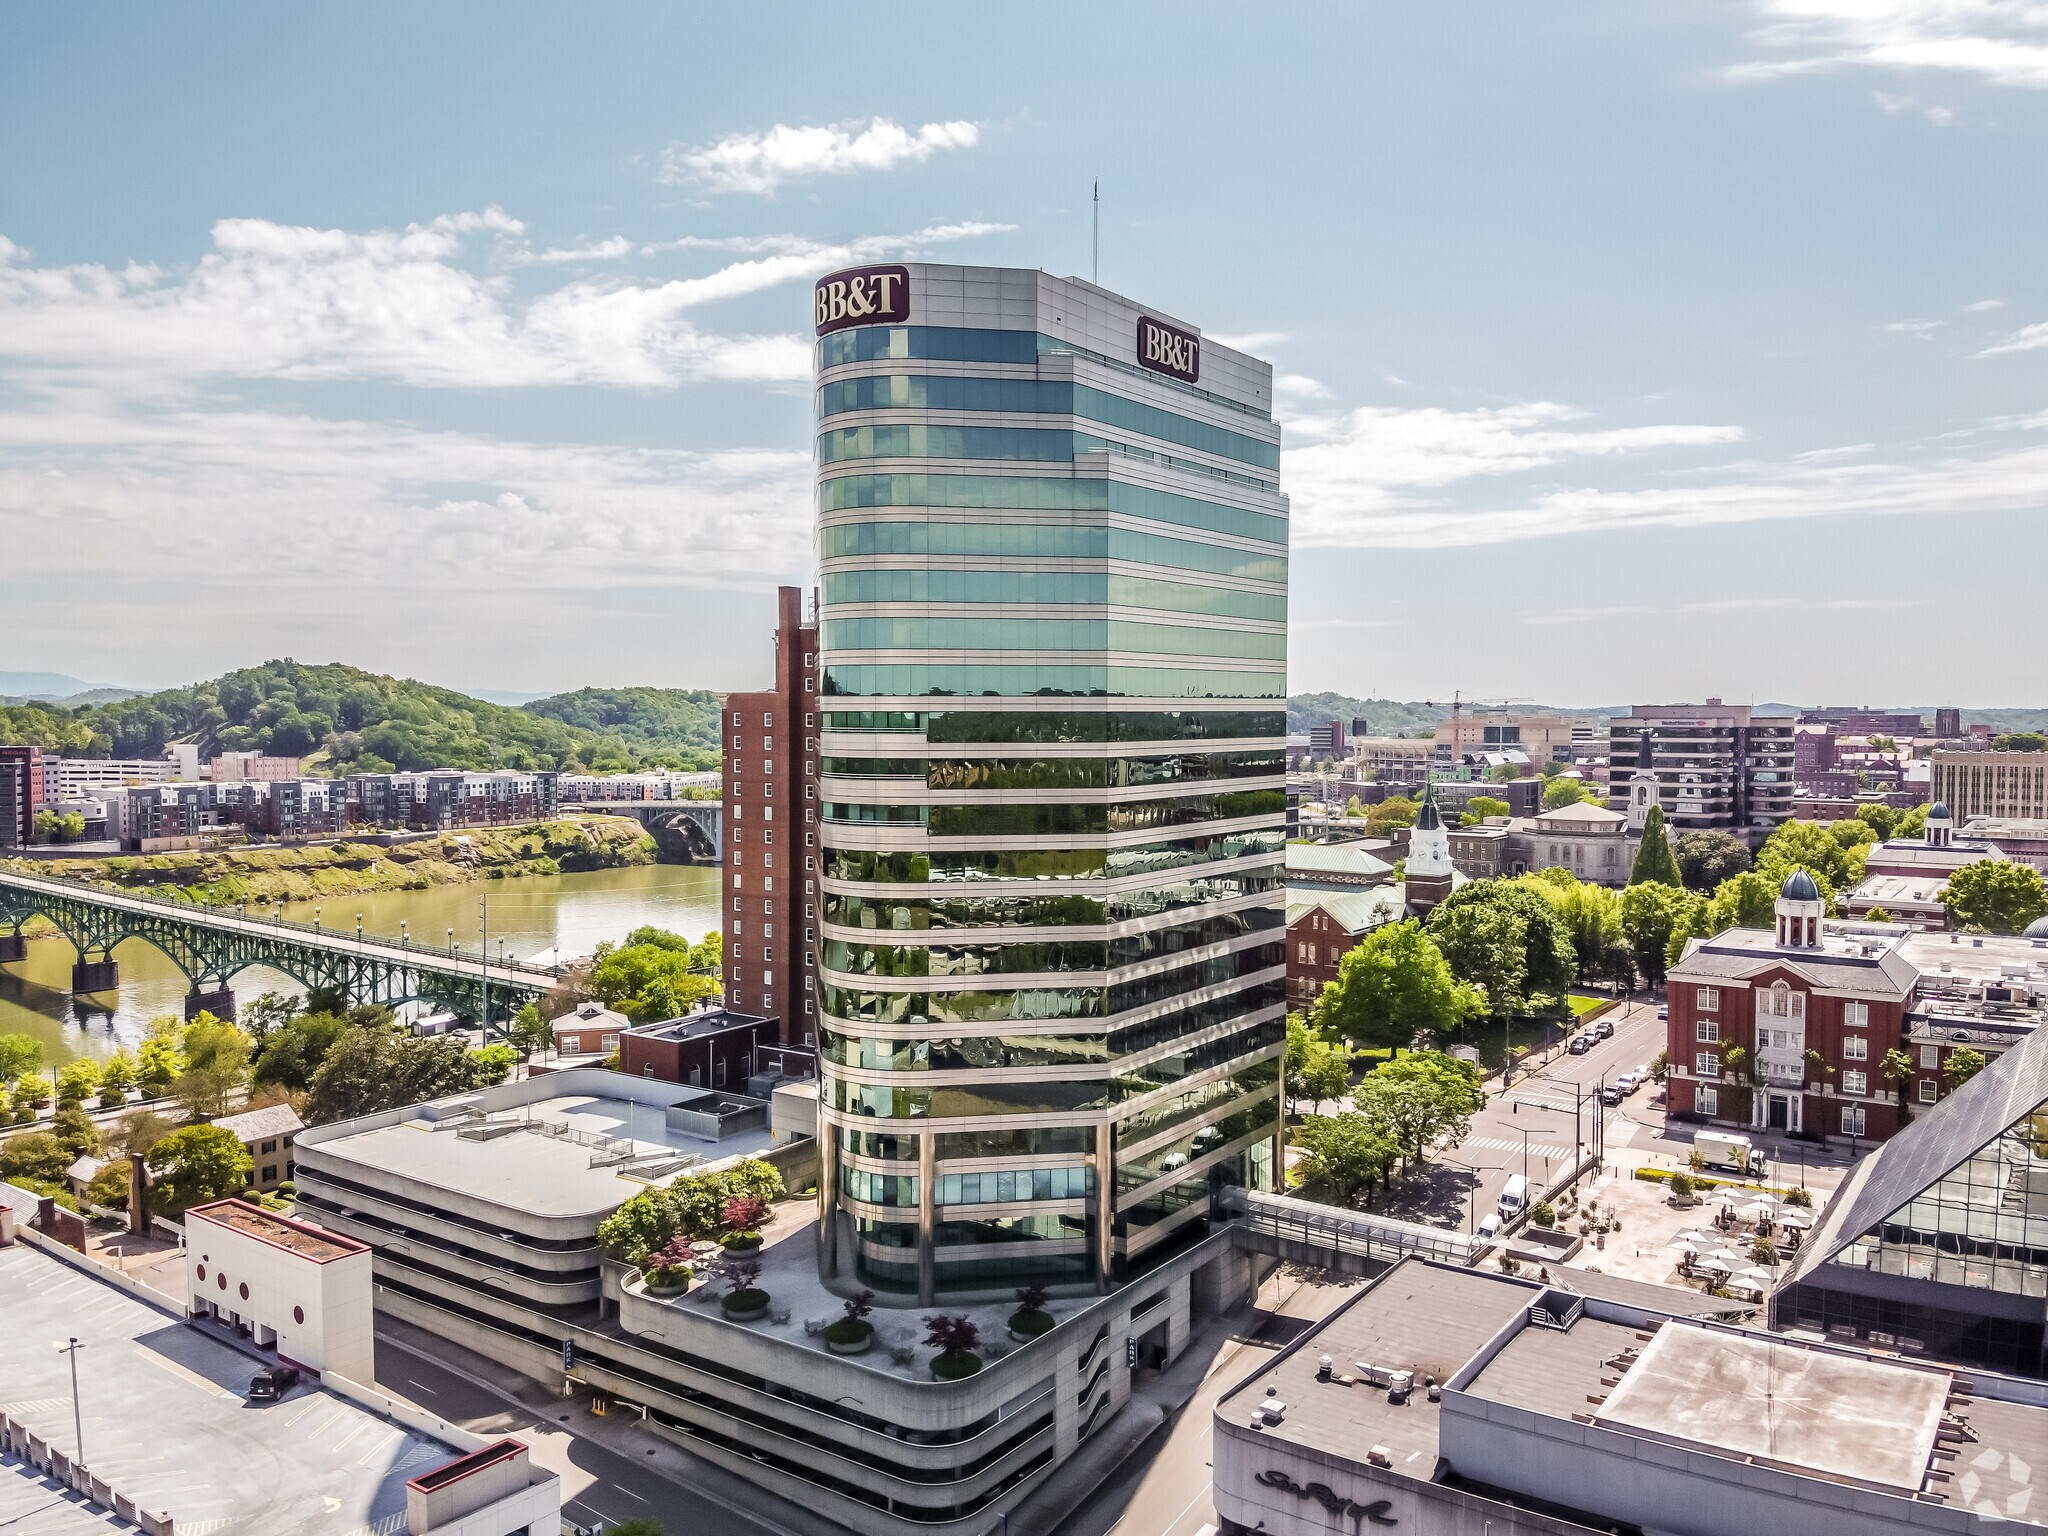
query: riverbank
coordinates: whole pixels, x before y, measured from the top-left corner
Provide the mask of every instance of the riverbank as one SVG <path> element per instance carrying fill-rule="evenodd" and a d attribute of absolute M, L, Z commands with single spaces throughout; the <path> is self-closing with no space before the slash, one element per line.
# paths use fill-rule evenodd
<path fill-rule="evenodd" d="M 124 889 L 151 888 L 205 905 L 268 904 L 496 881 L 651 865 L 657 862 L 656 842 L 631 818 L 591 816 L 509 827 L 477 828 L 386 846 L 345 840 L 294 847 L 253 845 L 64 861 L 9 860 L 0 866 L 24 873 L 80 878 Z"/>

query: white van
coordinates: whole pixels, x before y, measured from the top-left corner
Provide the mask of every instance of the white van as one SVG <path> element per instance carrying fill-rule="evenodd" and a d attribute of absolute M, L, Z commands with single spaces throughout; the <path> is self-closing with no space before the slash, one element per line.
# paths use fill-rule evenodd
<path fill-rule="evenodd" d="M 1499 1211 L 1488 1215 L 1479 1222 L 1476 1235 L 1483 1240 L 1491 1240 L 1497 1235 L 1503 1223 L 1503 1218 Z"/>
<path fill-rule="evenodd" d="M 1503 1189 L 1498 1200 L 1498 1209 L 1504 1219 L 1511 1219 L 1522 1211 L 1527 1201 L 1528 1193 L 1528 1182 L 1526 1177 L 1518 1174 L 1511 1177 Z"/>

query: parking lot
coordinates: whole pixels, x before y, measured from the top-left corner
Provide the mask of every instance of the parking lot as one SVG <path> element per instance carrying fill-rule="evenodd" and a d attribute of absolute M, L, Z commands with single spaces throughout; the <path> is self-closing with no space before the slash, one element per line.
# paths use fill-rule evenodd
<path fill-rule="evenodd" d="M 252 1405 L 243 1395 L 258 1365 L 251 1357 L 23 1243 L 0 1253 L 0 1407 L 69 1455 L 74 1447 L 70 1362 L 56 1347 L 73 1335 L 84 1345 L 77 1358 L 86 1465 L 147 1510 L 171 1513 L 181 1536 L 204 1536 L 228 1526 L 251 1532 L 304 1532 L 327 1536 L 393 1536 L 405 1526 L 405 1481 L 457 1454 L 446 1445 L 401 1429 L 319 1388 L 297 1387 L 282 1402 Z M 111 1528 L 110 1518 L 70 1503 L 23 1464 L 1 1467 L 0 1528 L 10 1536 L 68 1536 L 74 1531 Z"/>

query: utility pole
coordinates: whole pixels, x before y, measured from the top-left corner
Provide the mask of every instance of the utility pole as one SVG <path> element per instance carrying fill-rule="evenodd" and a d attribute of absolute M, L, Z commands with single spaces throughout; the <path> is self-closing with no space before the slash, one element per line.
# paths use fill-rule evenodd
<path fill-rule="evenodd" d="M 1093 199 L 1093 239 L 1091 281 L 1099 286 L 1099 217 L 1100 211 L 1099 178 L 1094 182 Z"/>
<path fill-rule="evenodd" d="M 81 1469 L 85 1465 L 82 1442 L 82 1415 L 80 1407 L 76 1358 L 77 1351 L 84 1347 L 74 1335 L 67 1344 L 57 1345 L 58 1351 L 69 1354 L 74 1405 L 74 1419 L 76 1458 L 75 1465 Z"/>
<path fill-rule="evenodd" d="M 488 959 L 488 921 L 487 893 L 480 893 L 480 949 L 479 958 L 482 969 L 482 1022 L 485 1040 L 488 1044 L 490 1021 Z"/>

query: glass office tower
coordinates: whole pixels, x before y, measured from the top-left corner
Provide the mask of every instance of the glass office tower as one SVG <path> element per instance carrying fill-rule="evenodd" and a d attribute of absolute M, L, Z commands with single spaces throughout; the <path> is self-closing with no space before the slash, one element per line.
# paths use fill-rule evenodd
<path fill-rule="evenodd" d="M 1097 286 L 1032 271 L 911 265 L 838 272 L 816 286 L 817 550 L 822 585 L 817 829 L 806 831 L 806 902 L 816 881 L 823 1271 L 830 1280 L 921 1303 L 1039 1280 L 1056 1288 L 1112 1287 L 1199 1236 L 1221 1186 L 1274 1187 L 1284 1026 L 1284 793 L 1287 530 L 1269 367 Z"/>

